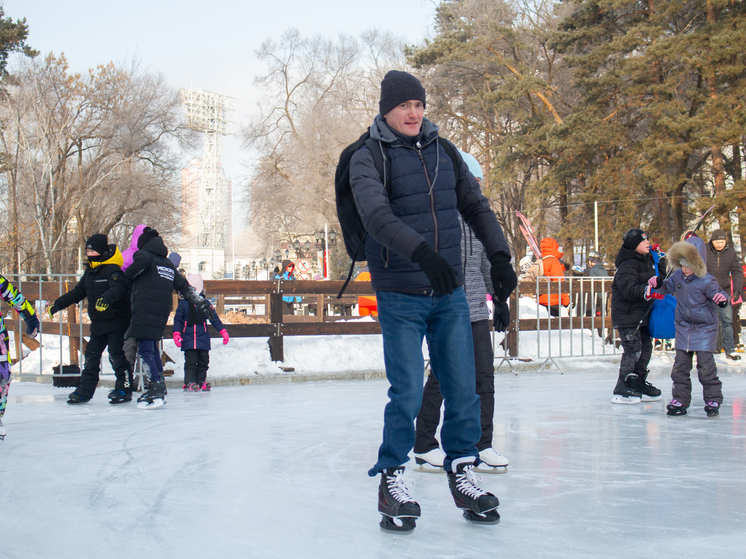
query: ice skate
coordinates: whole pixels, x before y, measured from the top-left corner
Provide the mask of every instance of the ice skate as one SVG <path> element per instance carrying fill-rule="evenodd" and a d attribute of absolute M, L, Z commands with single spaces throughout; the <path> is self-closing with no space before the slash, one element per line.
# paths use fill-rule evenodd
<path fill-rule="evenodd" d="M 85 395 L 78 390 L 73 391 L 75 392 L 70 393 L 68 398 L 67 403 L 73 405 L 81 404 L 90 401 L 91 397 Z"/>
<path fill-rule="evenodd" d="M 2 422 L 2 419 L 0 419 L 0 440 L 4 440 L 4 439 L 6 435 L 6 430 Z"/>
<path fill-rule="evenodd" d="M 741 362 L 741 356 L 734 351 L 733 352 L 725 354 L 725 358 L 726 364 L 734 366 L 740 366 Z"/>
<path fill-rule="evenodd" d="M 447 472 L 449 487 L 457 507 L 463 510 L 464 517 L 471 522 L 482 524 L 495 524 L 499 522 L 500 516 L 496 509 L 500 505 L 497 497 L 490 493 L 481 489 L 478 484 L 482 479 L 474 470 L 473 458 L 468 457 L 457 460 L 452 463 L 452 471 Z"/>
<path fill-rule="evenodd" d="M 147 384 L 145 392 L 138 398 L 137 408 L 142 409 L 152 409 L 161 407 L 168 401 L 166 396 L 167 392 L 165 382 L 152 380 Z"/>
<path fill-rule="evenodd" d="M 635 374 L 631 374 L 626 376 L 626 380 L 618 379 L 611 402 L 615 404 L 637 404 L 641 402 L 643 394 L 635 389 L 635 383 L 639 381 L 639 377 Z"/>
<path fill-rule="evenodd" d="M 381 472 L 381 479 L 379 487 L 379 495 L 378 510 L 383 515 L 379 525 L 382 531 L 393 533 L 408 534 L 412 532 L 416 526 L 416 520 L 421 514 L 420 507 L 410 494 L 404 476 L 405 468 L 401 466 L 397 468 L 390 468 Z"/>
<path fill-rule="evenodd" d="M 211 391 L 211 384 L 208 382 L 204 382 L 206 383 L 202 383 L 201 388 L 202 391 Z"/>
<path fill-rule="evenodd" d="M 190 392 L 196 392 L 200 391 L 201 387 L 198 383 L 188 383 L 183 386 L 184 391 Z"/>
<path fill-rule="evenodd" d="M 132 400 L 132 395 L 131 391 L 127 390 L 116 390 L 116 389 L 109 392 L 108 397 L 111 404 L 119 404 L 129 402 Z"/>
<path fill-rule="evenodd" d="M 682 403 L 675 399 L 673 399 L 667 406 L 667 416 L 674 416 L 685 415 L 687 414 L 687 410 Z"/>
<path fill-rule="evenodd" d="M 491 447 L 479 451 L 480 464 L 475 467 L 475 471 L 483 473 L 506 473 L 508 468 L 508 460 L 498 452 Z"/>
<path fill-rule="evenodd" d="M 416 465 L 415 469 L 422 472 L 435 473 L 443 473 L 443 465 L 446 455 L 444 451 L 438 447 L 421 454 L 414 453 Z"/>
<path fill-rule="evenodd" d="M 709 401 L 704 408 L 708 418 L 709 417 L 715 417 L 719 415 L 720 403 L 713 401 Z"/>
<path fill-rule="evenodd" d="M 662 397 L 661 391 L 646 380 L 650 371 L 646 371 L 644 375 L 638 377 L 638 380 L 632 386 L 634 390 L 640 392 L 642 401 L 660 401 Z"/>

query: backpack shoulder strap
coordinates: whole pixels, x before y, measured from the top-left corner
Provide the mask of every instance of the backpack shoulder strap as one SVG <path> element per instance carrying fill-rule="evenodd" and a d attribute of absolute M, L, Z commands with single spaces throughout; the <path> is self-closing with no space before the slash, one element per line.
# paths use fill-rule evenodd
<path fill-rule="evenodd" d="M 457 149 L 453 143 L 446 139 L 438 136 L 438 141 L 453 162 L 456 181 L 458 183 L 460 179 L 460 165 L 461 157 Z"/>
<path fill-rule="evenodd" d="M 389 196 L 391 186 L 389 165 L 387 165 L 387 157 L 384 156 L 387 151 L 387 145 L 369 137 L 365 142 L 365 144 L 371 152 L 377 170 L 378 170 L 381 181 L 384 185 Z"/>

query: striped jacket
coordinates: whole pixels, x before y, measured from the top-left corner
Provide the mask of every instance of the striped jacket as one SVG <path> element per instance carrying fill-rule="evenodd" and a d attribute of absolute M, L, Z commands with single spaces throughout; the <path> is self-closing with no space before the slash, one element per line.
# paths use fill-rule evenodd
<path fill-rule="evenodd" d="M 35 315 L 35 311 L 33 307 L 13 284 L 4 276 L 0 275 L 0 295 L 4 301 L 10 305 L 23 316 L 24 320 Z M 8 336 L 2 315 L 0 313 L 0 363 L 8 363 Z"/>

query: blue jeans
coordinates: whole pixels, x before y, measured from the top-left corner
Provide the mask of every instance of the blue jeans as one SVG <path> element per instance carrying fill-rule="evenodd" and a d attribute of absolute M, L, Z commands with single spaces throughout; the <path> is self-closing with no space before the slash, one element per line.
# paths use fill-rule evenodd
<path fill-rule="evenodd" d="M 422 353 L 422 339 L 427 337 L 432 373 L 439 382 L 445 403 L 441 440 L 446 456 L 443 467 L 450 469 L 451 462 L 457 458 L 478 456 L 476 445 L 481 436 L 480 415 L 480 400 L 476 393 L 474 356 L 469 308 L 463 288 L 459 288 L 451 295 L 427 297 L 380 291 L 376 292 L 380 326 L 382 327 L 386 373 L 390 386 L 388 393 L 390 400 L 385 408 L 383 438 L 379 451 L 377 463 L 367 473 L 373 477 L 385 469 L 397 467 L 407 462 L 415 440 L 414 421 L 419 411 L 422 399 L 424 379 L 424 359 Z"/>
<path fill-rule="evenodd" d="M 142 362 L 144 370 L 148 377 L 152 381 L 162 381 L 163 377 L 162 373 L 163 369 L 158 344 L 158 340 L 144 339 L 138 339 L 138 352 Z"/>

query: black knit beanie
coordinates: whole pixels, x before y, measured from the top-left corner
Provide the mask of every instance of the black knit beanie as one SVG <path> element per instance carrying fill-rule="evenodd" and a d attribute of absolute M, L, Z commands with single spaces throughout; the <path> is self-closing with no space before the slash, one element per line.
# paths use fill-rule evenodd
<path fill-rule="evenodd" d="M 629 230 L 624 234 L 623 239 L 623 246 L 631 250 L 635 250 L 639 244 L 648 238 L 645 232 L 640 229 L 633 228 Z"/>
<path fill-rule="evenodd" d="M 710 239 L 711 241 L 720 240 L 727 240 L 727 235 L 725 231 L 721 229 L 716 229 L 718 230 L 713 231 L 712 235 Z"/>
<path fill-rule="evenodd" d="M 426 95 L 425 90 L 420 81 L 414 76 L 406 72 L 393 70 L 386 74 L 381 83 L 381 96 L 379 104 L 379 111 L 382 116 L 400 104 L 410 100 L 418 100 L 422 102 L 424 107 L 426 103 Z"/>
<path fill-rule="evenodd" d="M 100 255 L 102 255 L 107 252 L 108 248 L 108 239 L 106 235 L 102 234 L 95 234 L 90 236 L 86 242 L 85 248 L 90 249 L 96 252 Z"/>
<path fill-rule="evenodd" d="M 159 236 L 158 231 L 149 227 L 145 227 L 142 232 L 138 239 L 137 244 L 138 249 L 142 249 L 145 245 L 149 241 L 154 238 Z"/>

